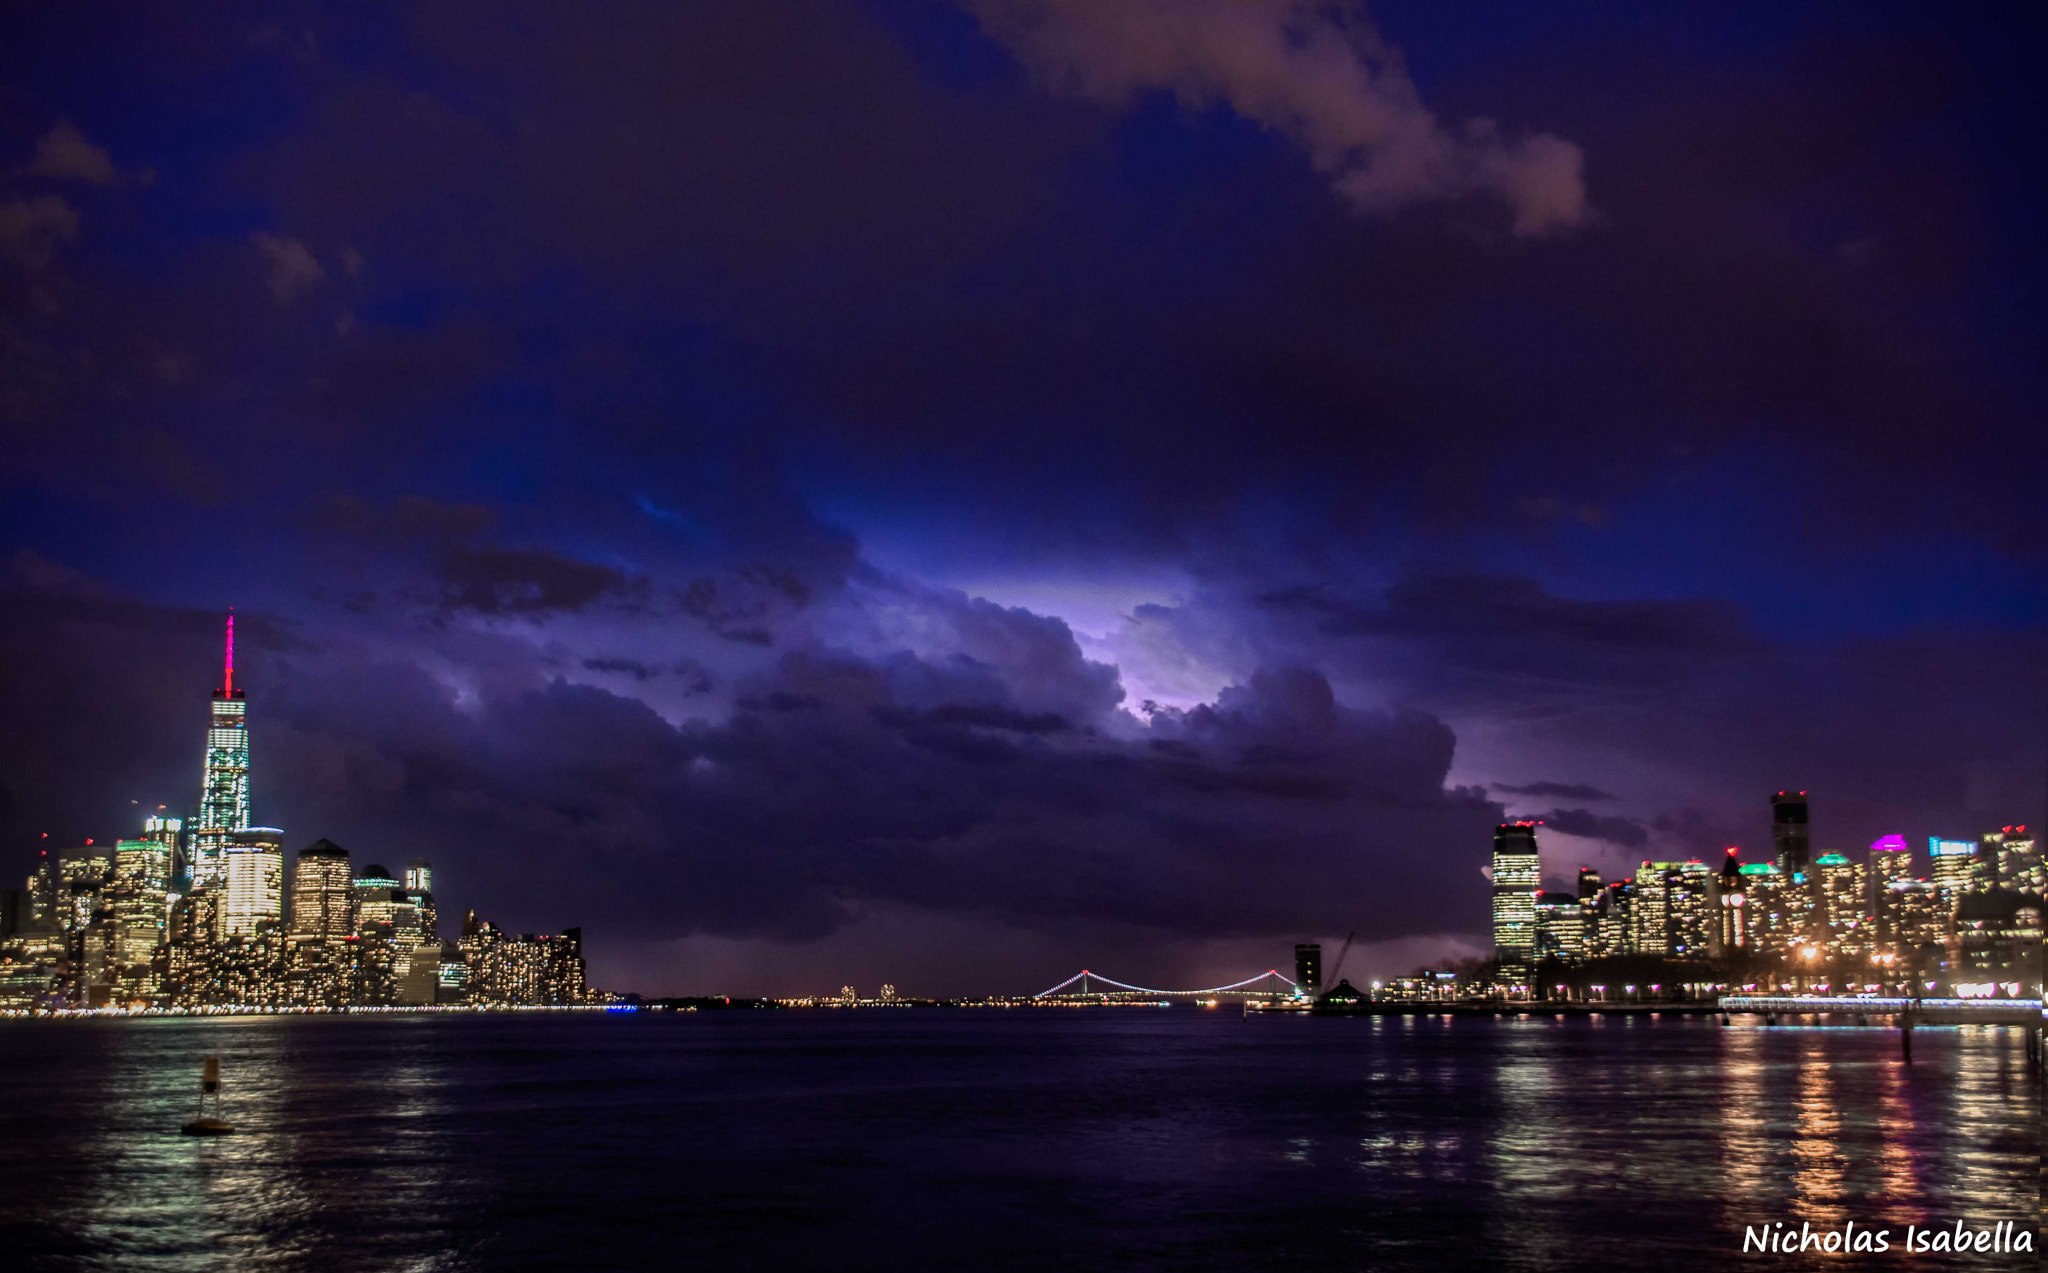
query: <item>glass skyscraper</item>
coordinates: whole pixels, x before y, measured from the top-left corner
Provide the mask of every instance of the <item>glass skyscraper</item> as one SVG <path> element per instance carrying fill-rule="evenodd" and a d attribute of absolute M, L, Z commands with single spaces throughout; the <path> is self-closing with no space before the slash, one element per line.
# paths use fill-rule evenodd
<path fill-rule="evenodd" d="M 1513 984 L 1527 985 L 1536 942 L 1536 901 L 1540 888 L 1540 861 L 1534 821 L 1522 821 L 1500 825 L 1495 832 L 1492 871 L 1495 951 L 1503 981 Z"/>
<path fill-rule="evenodd" d="M 227 620 L 226 656 L 223 685 L 212 697 L 200 807 L 193 835 L 192 884 L 219 888 L 227 882 L 226 850 L 233 833 L 250 827 L 249 752 L 245 694 L 233 687 L 233 614 Z"/>
<path fill-rule="evenodd" d="M 247 828 L 231 832 L 224 853 L 226 876 L 224 900 L 219 914 L 222 937 L 249 937 L 264 929 L 277 929 L 282 921 L 283 832 L 275 828 Z"/>

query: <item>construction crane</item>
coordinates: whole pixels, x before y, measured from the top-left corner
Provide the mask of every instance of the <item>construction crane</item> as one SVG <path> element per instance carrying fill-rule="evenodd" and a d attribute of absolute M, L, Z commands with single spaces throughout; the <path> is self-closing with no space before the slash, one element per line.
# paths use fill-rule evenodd
<path fill-rule="evenodd" d="M 1355 928 L 1347 936 L 1334 963 L 1324 976 L 1323 983 L 1326 988 L 1322 993 L 1326 994 L 1339 983 L 1341 970 L 1355 937 Z"/>

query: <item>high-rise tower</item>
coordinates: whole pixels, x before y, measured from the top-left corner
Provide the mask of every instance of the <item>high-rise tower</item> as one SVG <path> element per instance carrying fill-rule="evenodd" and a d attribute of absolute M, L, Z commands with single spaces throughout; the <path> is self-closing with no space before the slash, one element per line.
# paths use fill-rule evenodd
<path fill-rule="evenodd" d="M 226 849 L 233 832 L 250 826 L 249 753 L 245 694 L 233 687 L 233 650 L 234 620 L 231 612 L 227 621 L 224 678 L 222 686 L 212 696 L 210 725 L 208 730 L 200 808 L 193 833 L 192 884 L 219 887 L 226 883 Z"/>
<path fill-rule="evenodd" d="M 1492 865 L 1493 907 L 1495 950 L 1502 980 L 1511 985 L 1528 986 L 1535 949 L 1536 899 L 1541 887 L 1540 861 L 1534 821 L 1520 821 L 1496 827 Z"/>
<path fill-rule="evenodd" d="M 1805 791 L 1795 793 L 1781 791 L 1771 796 L 1773 843 L 1779 869 L 1788 877 L 1806 874 L 1811 860 L 1808 830 L 1808 804 Z"/>

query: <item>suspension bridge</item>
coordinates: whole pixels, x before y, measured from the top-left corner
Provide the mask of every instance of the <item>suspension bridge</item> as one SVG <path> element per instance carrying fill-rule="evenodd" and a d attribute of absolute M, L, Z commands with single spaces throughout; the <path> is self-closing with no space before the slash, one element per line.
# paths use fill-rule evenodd
<path fill-rule="evenodd" d="M 1034 999 L 1061 998 L 1125 998 L 1133 996 L 1165 996 L 1179 998 L 1200 998 L 1215 995 L 1270 996 L 1288 994 L 1299 984 L 1273 969 L 1244 980 L 1220 986 L 1198 989 L 1158 989 L 1139 986 L 1106 977 L 1085 969 L 1063 981 L 1030 997 Z M 1091 983 L 1111 989 L 1091 989 Z M 1079 983 L 1079 989 L 1069 989 Z"/>

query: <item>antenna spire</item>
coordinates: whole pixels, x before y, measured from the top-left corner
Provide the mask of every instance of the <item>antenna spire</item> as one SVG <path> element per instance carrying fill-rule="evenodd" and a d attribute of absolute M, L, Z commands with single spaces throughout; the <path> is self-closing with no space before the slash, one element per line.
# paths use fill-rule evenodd
<path fill-rule="evenodd" d="M 233 688 L 234 618 L 231 606 L 226 626 L 226 650 L 224 684 L 224 694 L 232 698 Z"/>

